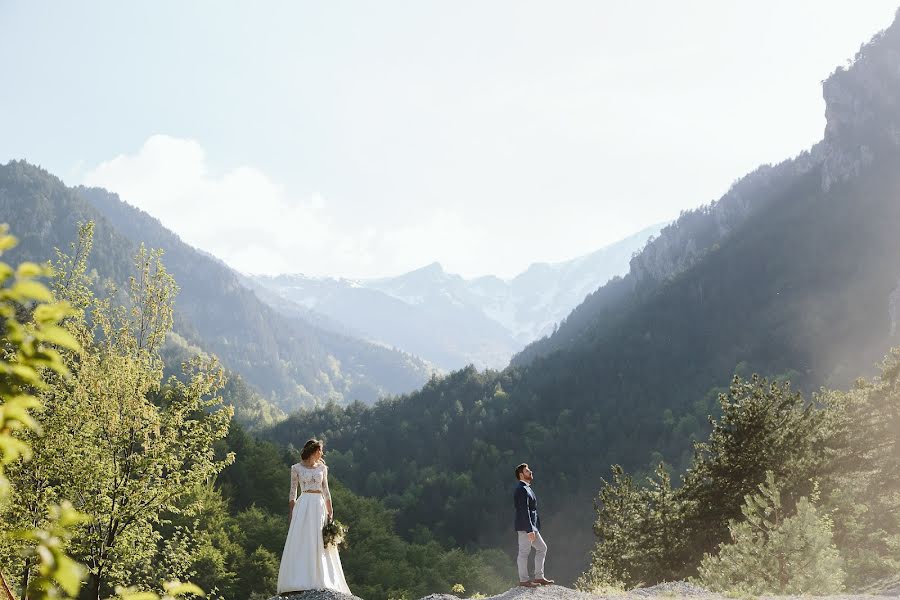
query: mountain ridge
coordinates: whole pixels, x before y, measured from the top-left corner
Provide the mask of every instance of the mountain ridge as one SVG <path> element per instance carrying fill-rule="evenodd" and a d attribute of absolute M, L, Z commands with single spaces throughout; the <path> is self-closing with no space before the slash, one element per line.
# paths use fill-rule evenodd
<path fill-rule="evenodd" d="M 165 263 L 181 289 L 176 301 L 176 332 L 191 344 L 218 355 L 226 367 L 239 374 L 269 400 L 288 410 L 318 402 L 359 400 L 372 403 L 382 396 L 410 391 L 423 383 L 433 370 L 425 363 L 407 354 L 328 331 L 298 318 L 285 318 L 257 298 L 256 294 L 241 284 L 238 274 L 219 260 L 188 245 L 155 218 L 121 200 L 117 195 L 98 188 L 67 188 L 60 179 L 24 161 L 12 161 L 0 167 L 0 214 L 20 239 L 14 258 L 43 262 L 52 257 L 54 246 L 65 250 L 77 238 L 76 222 L 96 221 L 92 267 L 101 279 L 109 277 L 121 284 L 131 271 L 131 257 L 140 242 L 163 250 Z"/>
<path fill-rule="evenodd" d="M 546 332 L 590 291 L 626 267 L 633 252 L 659 231 L 660 225 L 653 225 L 620 241 L 567 261 L 534 263 L 517 275 L 506 279 L 490 275 L 468 278 L 447 272 L 438 261 L 396 276 L 367 279 L 308 276 L 301 274 L 250 277 L 254 281 L 284 298 L 346 326 L 358 336 L 403 349 L 425 358 L 446 369 L 457 368 L 470 363 L 479 367 L 504 368 L 513 353 L 542 332 Z M 428 332 L 428 339 L 419 339 L 422 332 Z"/>

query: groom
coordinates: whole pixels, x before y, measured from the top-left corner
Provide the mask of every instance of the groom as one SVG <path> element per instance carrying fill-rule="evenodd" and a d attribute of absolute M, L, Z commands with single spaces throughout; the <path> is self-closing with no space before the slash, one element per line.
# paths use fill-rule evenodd
<path fill-rule="evenodd" d="M 531 588 L 553 584 L 554 580 L 549 580 L 544 577 L 544 564 L 547 551 L 547 546 L 540 534 L 540 519 L 537 512 L 537 499 L 530 485 L 533 479 L 533 473 L 525 462 L 516 467 L 515 471 L 518 482 L 514 490 L 515 526 L 518 536 L 518 552 L 517 561 L 519 580 L 519 586 Z M 532 547 L 536 548 L 534 579 L 529 579 L 528 570 L 528 558 Z"/>

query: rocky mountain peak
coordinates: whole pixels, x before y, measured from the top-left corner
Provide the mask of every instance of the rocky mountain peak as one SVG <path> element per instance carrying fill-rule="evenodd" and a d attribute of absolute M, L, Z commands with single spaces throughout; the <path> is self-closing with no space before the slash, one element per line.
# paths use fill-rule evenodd
<path fill-rule="evenodd" d="M 739 226 L 757 207 L 759 200 L 794 177 L 820 167 L 822 191 L 827 191 L 836 183 L 856 176 L 875 159 L 878 152 L 900 147 L 900 10 L 894 23 L 863 45 L 850 65 L 837 68 L 823 83 L 823 95 L 826 105 L 826 125 L 823 140 L 798 156 L 775 165 L 764 165 L 738 180 L 720 199 L 694 211 L 685 212 L 631 261 L 631 272 L 637 281 L 662 281 L 687 269 L 710 247 Z"/>
<path fill-rule="evenodd" d="M 826 191 L 836 182 L 858 175 L 863 168 L 873 161 L 880 148 L 900 146 L 900 10 L 894 23 L 860 48 L 852 63 L 847 67 L 838 67 L 823 83 L 823 95 L 826 105 L 826 125 L 823 142 L 814 149 L 814 153 L 819 154 L 823 165 L 822 186 Z"/>

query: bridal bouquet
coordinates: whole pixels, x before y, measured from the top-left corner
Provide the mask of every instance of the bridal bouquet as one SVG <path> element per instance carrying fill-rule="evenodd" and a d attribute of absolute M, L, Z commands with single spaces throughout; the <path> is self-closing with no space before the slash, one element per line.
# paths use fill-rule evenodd
<path fill-rule="evenodd" d="M 332 545 L 339 546 L 345 543 L 345 538 L 349 528 L 339 521 L 332 519 L 326 523 L 322 530 L 324 546 L 327 547 Z"/>

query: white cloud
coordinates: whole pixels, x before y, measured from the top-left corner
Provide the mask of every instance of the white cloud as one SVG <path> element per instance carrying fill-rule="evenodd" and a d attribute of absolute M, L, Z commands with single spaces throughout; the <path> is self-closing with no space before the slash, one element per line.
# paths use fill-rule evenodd
<path fill-rule="evenodd" d="M 469 225 L 459 213 L 440 207 L 426 214 L 422 221 L 410 224 L 369 223 L 350 231 L 330 215 L 328 201 L 320 195 L 298 200 L 260 169 L 245 165 L 217 175 L 203 148 L 197 141 L 156 134 L 147 140 L 136 154 L 118 156 L 87 172 L 82 179 L 85 185 L 102 187 L 119 194 L 123 200 L 148 212 L 188 243 L 220 258 L 236 269 L 250 273 L 269 273 L 300 272 L 313 275 L 372 277 L 399 273 L 442 259 L 449 267 L 462 269 L 480 262 L 488 250 L 489 232 Z"/>
<path fill-rule="evenodd" d="M 319 196 L 298 200 L 290 197 L 283 187 L 256 168 L 244 165 L 219 175 L 213 173 L 204 150 L 197 141 L 155 134 L 147 140 L 136 155 L 122 155 L 100 164 L 84 176 L 85 185 L 102 187 L 119 194 L 122 199 L 146 211 L 182 237 L 187 243 L 218 256 L 235 268 L 244 272 L 275 273 L 296 270 L 302 267 L 318 271 L 315 265 L 337 261 L 345 266 L 364 258 L 367 252 L 353 236 L 337 230 L 327 215 L 327 203 Z"/>

